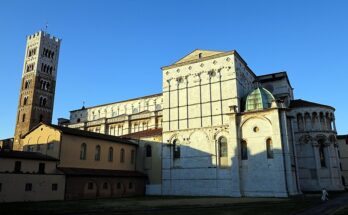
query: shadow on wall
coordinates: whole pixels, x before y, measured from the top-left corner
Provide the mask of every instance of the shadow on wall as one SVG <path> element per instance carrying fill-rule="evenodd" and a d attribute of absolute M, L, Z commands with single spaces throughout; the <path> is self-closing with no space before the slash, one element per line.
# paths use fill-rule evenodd
<path fill-rule="evenodd" d="M 255 146 L 251 144 L 239 144 L 238 147 L 228 143 L 225 145 L 218 142 L 211 145 L 209 149 L 202 151 L 185 144 L 163 144 L 162 179 L 163 195 L 194 195 L 227 196 L 275 196 L 284 197 L 288 196 L 289 181 L 286 181 L 286 174 L 293 176 L 292 186 L 298 187 L 296 179 L 295 171 L 285 172 L 283 154 L 282 149 L 272 149 L 272 143 L 263 145 L 265 146 Z M 260 153 L 259 147 L 265 147 Z"/>

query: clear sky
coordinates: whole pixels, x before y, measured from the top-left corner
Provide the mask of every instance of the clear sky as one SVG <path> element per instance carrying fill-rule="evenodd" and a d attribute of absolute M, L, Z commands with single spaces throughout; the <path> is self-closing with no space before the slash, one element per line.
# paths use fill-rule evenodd
<path fill-rule="evenodd" d="M 336 124 L 340 134 L 348 134 L 347 94 L 348 60 L 348 1 L 292 0 L 285 1 L 273 0 L 215 1 L 165 0 L 84 1 L 71 0 L 47 1 L 32 1 L 0 0 L 0 8 L 0 138 L 12 137 L 14 132 L 21 76 L 25 52 L 26 36 L 44 28 L 46 21 L 48 25 L 48 32 L 62 39 L 60 54 L 54 111 L 53 123 L 57 123 L 58 117 L 69 117 L 69 110 L 81 108 L 83 100 L 89 106 L 122 100 L 161 92 L 162 78 L 160 67 L 172 63 L 195 49 L 222 50 L 237 50 L 254 72 L 258 75 L 286 70 L 295 91 L 295 97 L 336 107 Z"/>

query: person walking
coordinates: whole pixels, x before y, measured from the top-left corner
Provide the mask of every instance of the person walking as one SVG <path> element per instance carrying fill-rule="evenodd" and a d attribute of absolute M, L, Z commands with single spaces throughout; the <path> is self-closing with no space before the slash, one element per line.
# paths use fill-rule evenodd
<path fill-rule="evenodd" d="M 321 198 L 322 202 L 324 202 L 328 201 L 328 193 L 324 187 L 322 190 L 322 194 Z"/>

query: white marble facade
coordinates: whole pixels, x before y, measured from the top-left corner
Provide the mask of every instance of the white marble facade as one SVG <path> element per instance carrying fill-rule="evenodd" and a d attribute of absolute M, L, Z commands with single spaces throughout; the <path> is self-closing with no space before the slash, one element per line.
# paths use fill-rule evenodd
<path fill-rule="evenodd" d="M 68 126 L 113 135 L 121 135 L 154 128 L 162 128 L 162 142 L 159 146 L 156 162 L 161 162 L 161 165 L 155 165 L 160 175 L 161 184 L 156 184 L 156 194 L 164 195 L 217 196 L 252 196 L 285 197 L 298 194 L 304 191 L 318 191 L 324 188 L 331 190 L 339 190 L 343 189 L 340 177 L 339 160 L 337 153 L 334 117 L 334 108 L 302 100 L 295 100 L 292 88 L 286 72 L 282 72 L 258 76 L 252 71 L 236 51 L 224 52 L 196 50 L 171 65 L 163 67 L 163 92 L 156 95 L 72 111 Z M 123 131 L 112 131 L 113 126 Z"/>

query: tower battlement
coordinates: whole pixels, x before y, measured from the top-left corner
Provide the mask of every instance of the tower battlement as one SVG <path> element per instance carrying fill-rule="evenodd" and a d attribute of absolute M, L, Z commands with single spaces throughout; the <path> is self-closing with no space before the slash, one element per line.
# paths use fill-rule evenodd
<path fill-rule="evenodd" d="M 47 38 L 56 42 L 56 43 L 60 43 L 61 41 L 62 40 L 44 31 L 41 30 L 33 34 L 27 36 L 27 40 L 30 40 L 35 39 L 39 37 Z"/>

